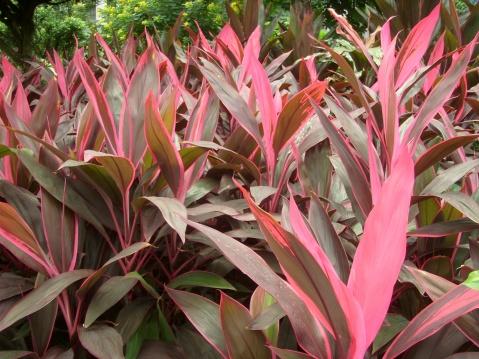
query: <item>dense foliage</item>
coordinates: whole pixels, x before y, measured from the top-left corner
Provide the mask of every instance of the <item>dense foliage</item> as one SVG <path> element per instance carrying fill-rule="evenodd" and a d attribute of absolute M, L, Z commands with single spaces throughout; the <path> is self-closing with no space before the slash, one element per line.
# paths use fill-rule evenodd
<path fill-rule="evenodd" d="M 190 28 L 196 31 L 197 21 L 205 34 L 216 34 L 228 19 L 227 4 L 236 12 L 240 12 L 243 7 L 247 5 L 248 1 L 202 0 L 112 0 L 105 1 L 91 0 L 72 1 L 64 0 L 3 0 L 0 5 L 0 49 L 18 63 L 34 55 L 43 59 L 46 52 L 54 49 L 70 57 L 77 37 L 80 46 L 85 46 L 90 36 L 96 31 L 100 32 L 105 39 L 118 44 L 122 43 L 131 31 L 137 37 L 146 29 L 151 33 L 160 33 L 172 26 L 181 13 L 182 29 Z M 366 3 L 372 4 L 372 1 L 360 0 L 344 2 L 333 0 L 310 0 L 303 2 L 311 5 L 315 15 L 322 18 L 324 27 L 333 26 L 332 18 L 327 13 L 327 8 L 332 7 L 341 13 L 345 13 L 354 25 L 365 27 L 365 17 L 360 10 L 364 10 Z M 290 19 L 289 13 L 292 0 L 265 0 L 265 21 L 275 25 L 280 24 L 284 27 L 288 27 Z M 187 40 L 187 34 L 182 32 L 183 40 Z M 281 32 L 281 27 L 276 25 L 276 32 Z"/>
<path fill-rule="evenodd" d="M 87 51 L 77 48 L 69 61 L 52 52 L 47 65 L 36 64 L 22 73 L 4 57 L 1 64 L 0 101 L 0 358 L 259 358 L 461 358 L 476 354 L 479 343 L 479 242 L 479 182 L 477 150 L 479 102 L 478 35 L 468 37 L 479 7 L 473 5 L 459 18 L 453 1 L 427 9 L 388 8 L 396 18 L 378 12 L 373 20 L 381 26 L 363 38 L 341 14 L 331 11 L 341 38 L 330 46 L 309 36 L 315 19 L 308 5 L 295 5 L 289 26 L 270 42 L 271 26 L 264 22 L 256 0 L 239 9 L 226 8 L 230 20 L 213 39 L 201 32 L 189 32 L 188 46 L 180 46 L 177 28 L 160 36 L 128 37 L 117 54 L 99 34 Z"/>

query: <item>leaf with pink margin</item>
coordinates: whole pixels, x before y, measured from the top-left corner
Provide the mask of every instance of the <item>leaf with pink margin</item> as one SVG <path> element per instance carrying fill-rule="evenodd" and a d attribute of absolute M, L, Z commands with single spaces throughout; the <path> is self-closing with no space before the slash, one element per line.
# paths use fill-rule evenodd
<path fill-rule="evenodd" d="M 479 308 L 479 291 L 470 288 L 463 284 L 455 287 L 429 305 L 413 318 L 403 331 L 398 335 L 389 347 L 383 358 L 388 359 L 396 357 L 417 343 L 429 337 L 454 320 L 478 308 Z"/>
<path fill-rule="evenodd" d="M 229 358 L 243 358 L 270 359 L 272 356 L 270 351 L 266 345 L 266 340 L 264 334 L 260 331 L 248 330 L 248 326 L 252 318 L 247 308 L 232 298 L 221 292 L 220 306 L 219 309 L 222 329 L 224 334 L 226 344 L 228 349 Z"/>
<path fill-rule="evenodd" d="M 221 327 L 220 308 L 217 304 L 199 295 L 166 287 L 166 291 L 170 297 L 183 312 L 192 324 L 198 331 L 218 352 L 225 359 L 229 358 L 224 335 Z"/>
<path fill-rule="evenodd" d="M 396 75 L 396 88 L 400 88 L 404 83 L 420 65 L 422 59 L 428 48 L 435 28 L 439 19 L 441 5 L 437 5 L 431 12 L 430 14 L 415 25 L 408 35 L 401 48 L 397 56 Z"/>
<path fill-rule="evenodd" d="M 147 99 L 150 93 L 156 101 L 160 91 L 159 56 L 157 51 L 153 46 L 149 46 L 146 51 L 142 54 L 137 64 L 125 95 L 126 97 L 121 110 L 119 132 L 119 140 L 121 143 L 123 154 L 131 160 L 135 168 L 144 154 L 147 146 L 143 130 L 145 125 L 146 112 L 145 107 Z"/>
<path fill-rule="evenodd" d="M 158 109 L 158 105 L 152 93 L 149 94 L 146 104 L 144 126 L 144 131 L 146 140 L 149 147 L 156 159 L 161 170 L 164 175 L 166 180 L 176 197 L 182 201 L 185 195 L 184 180 L 184 166 L 181 158 L 172 140 L 171 135 L 166 128 L 160 115 Z"/>
<path fill-rule="evenodd" d="M 334 9 L 330 8 L 329 12 L 334 18 L 338 23 L 340 27 L 344 30 L 344 34 L 359 48 L 366 58 L 371 66 L 372 69 L 376 72 L 378 71 L 377 66 L 370 54 L 363 41 L 359 35 L 347 20 L 344 16 L 337 14 Z"/>
<path fill-rule="evenodd" d="M 444 32 L 437 41 L 430 55 L 428 60 L 427 65 L 430 66 L 434 65 L 438 60 L 440 60 L 443 55 L 444 50 L 445 46 L 445 32 Z M 440 74 L 440 66 L 436 65 L 434 69 L 432 69 L 426 74 L 425 81 L 423 86 L 423 90 L 426 94 L 429 92 L 438 78 Z"/>
<path fill-rule="evenodd" d="M 119 140 L 112 113 L 107 103 L 106 95 L 101 88 L 92 71 L 83 58 L 81 52 L 77 51 L 74 57 L 74 62 L 82 80 L 85 89 L 95 111 L 95 113 L 105 133 L 107 141 L 112 151 L 116 154 L 119 149 Z"/>
<path fill-rule="evenodd" d="M 415 118 L 409 126 L 404 137 L 413 144 L 413 149 L 416 146 L 424 129 L 438 112 L 442 109 L 443 105 L 447 102 L 454 91 L 458 83 L 462 78 L 467 70 L 468 65 L 473 53 L 479 33 L 476 36 L 464 49 L 451 64 L 447 72 L 442 77 L 440 81 L 433 87 L 425 101 L 423 103 Z"/>
<path fill-rule="evenodd" d="M 227 235 L 214 229 L 192 221 L 186 223 L 203 234 L 212 242 L 213 246 L 219 249 L 228 260 L 260 286 L 273 296 L 289 317 L 295 332 L 299 345 L 309 353 L 322 357 L 328 358 L 331 353 L 326 332 L 320 325 L 316 319 L 312 317 L 311 313 L 307 307 L 291 288 L 289 284 L 279 277 L 260 256 L 247 246 Z"/>

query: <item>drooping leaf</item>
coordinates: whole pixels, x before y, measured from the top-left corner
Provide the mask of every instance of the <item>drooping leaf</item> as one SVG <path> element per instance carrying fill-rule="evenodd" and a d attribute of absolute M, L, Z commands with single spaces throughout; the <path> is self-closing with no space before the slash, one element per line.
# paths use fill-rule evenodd
<path fill-rule="evenodd" d="M 278 276 L 273 271 L 260 256 L 248 247 L 221 232 L 214 229 L 191 221 L 186 222 L 191 226 L 207 236 L 211 241 L 225 256 L 229 261 L 235 265 L 259 285 L 269 292 L 280 304 L 290 319 L 299 342 L 308 352 L 327 355 L 327 350 L 324 341 L 326 339 L 324 329 L 320 327 L 318 323 L 311 315 L 306 306 L 294 292 L 289 285 Z"/>
<path fill-rule="evenodd" d="M 453 153 L 455 150 L 472 142 L 479 137 L 479 135 L 466 135 L 464 136 L 459 136 L 448 139 L 441 142 L 429 148 L 416 160 L 415 167 L 415 172 L 416 176 L 420 174 L 425 170 L 443 158 Z"/>
<path fill-rule="evenodd" d="M 85 161 L 95 160 L 105 168 L 111 177 L 115 182 L 118 188 L 123 195 L 128 192 L 132 183 L 134 179 L 134 169 L 133 165 L 129 159 L 122 157 L 114 156 L 104 153 L 90 150 L 86 150 L 84 154 Z"/>
<path fill-rule="evenodd" d="M 479 165 L 479 160 L 471 160 L 453 166 L 447 169 L 440 173 L 422 190 L 421 195 L 439 194 L 445 191 L 455 183 L 459 180 L 463 178 L 467 173 L 471 171 Z"/>
<path fill-rule="evenodd" d="M 165 220 L 177 233 L 183 242 L 185 244 L 185 237 L 186 227 L 185 220 L 188 216 L 187 210 L 182 203 L 175 199 L 164 197 L 141 197 L 150 202 L 159 209 L 162 215 Z"/>
<path fill-rule="evenodd" d="M 392 358 L 396 357 L 420 341 L 434 334 L 444 326 L 459 317 L 479 307 L 479 291 L 470 288 L 465 285 L 458 285 L 429 305 L 413 318 L 404 330 L 400 333 L 389 347 L 384 358 Z"/>
<path fill-rule="evenodd" d="M 96 325 L 89 328 L 78 327 L 78 337 L 82 346 L 98 359 L 124 359 L 123 350 L 123 344 L 121 336 L 114 328 L 104 325 Z"/>
<path fill-rule="evenodd" d="M 85 316 L 84 327 L 87 328 L 91 326 L 95 321 L 100 316 L 123 298 L 124 298 L 129 291 L 137 284 L 138 280 L 135 278 L 124 276 L 115 276 L 110 278 L 97 289 L 89 305 Z"/>
<path fill-rule="evenodd" d="M 72 284 L 86 277 L 92 273 L 92 270 L 83 269 L 60 274 L 57 276 L 46 281 L 40 286 L 32 291 L 14 304 L 0 321 L 0 332 L 7 328 L 16 322 L 41 309 L 57 298 L 61 293 L 64 290 Z"/>
<path fill-rule="evenodd" d="M 182 274 L 176 277 L 168 283 L 168 287 L 175 289 L 183 287 L 197 287 L 195 286 L 212 288 L 223 289 L 235 290 L 235 287 L 230 284 L 227 280 L 217 274 L 212 272 L 198 271 L 190 271 Z"/>
<path fill-rule="evenodd" d="M 70 209 L 89 222 L 101 233 L 106 235 L 104 228 L 97 218 L 93 215 L 91 210 L 85 200 L 70 186 L 65 186 L 64 180 L 54 174 L 46 167 L 37 162 L 30 152 L 26 150 L 21 149 L 16 152 L 23 165 L 28 169 L 31 174 L 40 185 L 57 200 L 63 203 Z"/>
<path fill-rule="evenodd" d="M 17 275 L 13 273 L 0 273 L 0 302 L 10 298 L 28 291 L 33 287 L 33 282 L 27 278 L 22 277 Z"/>

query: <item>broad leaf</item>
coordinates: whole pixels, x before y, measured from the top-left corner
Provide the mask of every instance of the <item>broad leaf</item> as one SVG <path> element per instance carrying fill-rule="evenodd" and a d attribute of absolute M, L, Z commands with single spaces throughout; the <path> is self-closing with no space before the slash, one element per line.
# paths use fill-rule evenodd
<path fill-rule="evenodd" d="M 86 277 L 93 272 L 90 270 L 83 269 L 60 274 L 60 275 L 46 281 L 40 286 L 32 291 L 14 304 L 0 321 L 0 331 L 2 331 L 16 322 L 41 309 L 57 298 L 63 291 L 72 284 Z"/>
<path fill-rule="evenodd" d="M 97 325 L 89 328 L 78 327 L 78 337 L 82 346 L 98 359 L 124 359 L 123 350 L 123 343 L 120 334 L 114 329 L 105 325 Z"/>

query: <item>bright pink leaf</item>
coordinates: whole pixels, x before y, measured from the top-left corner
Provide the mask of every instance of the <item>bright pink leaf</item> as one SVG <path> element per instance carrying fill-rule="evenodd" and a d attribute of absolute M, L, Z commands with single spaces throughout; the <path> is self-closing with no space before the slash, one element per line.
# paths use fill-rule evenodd
<path fill-rule="evenodd" d="M 403 147 L 397 161 L 393 166 L 391 174 L 384 183 L 378 200 L 369 215 L 365 223 L 364 233 L 356 252 L 351 271 L 348 287 L 352 292 L 362 309 L 365 320 L 366 332 L 366 345 L 371 344 L 380 328 L 387 313 L 395 284 L 405 257 L 406 249 L 406 234 L 410 201 L 414 182 L 414 171 L 413 162 L 407 149 Z"/>

